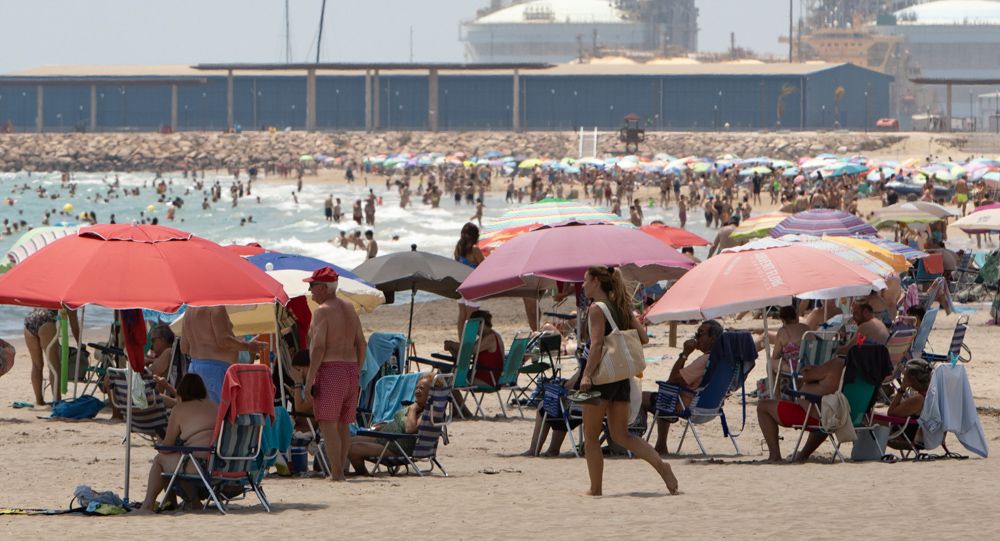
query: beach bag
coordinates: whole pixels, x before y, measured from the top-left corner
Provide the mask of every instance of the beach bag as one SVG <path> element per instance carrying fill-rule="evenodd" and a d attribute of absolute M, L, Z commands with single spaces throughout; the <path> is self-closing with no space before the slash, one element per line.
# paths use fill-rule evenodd
<path fill-rule="evenodd" d="M 885 452 L 890 432 L 890 427 L 883 425 L 876 425 L 868 434 L 863 433 L 858 435 L 858 439 L 853 444 L 851 459 L 853 461 L 874 461 L 881 460 Z"/>
<path fill-rule="evenodd" d="M 78 419 L 90 419 L 95 417 L 105 406 L 104 402 L 91 395 L 84 395 L 74 399 L 62 400 L 55 403 L 52 408 L 51 416 L 55 418 Z"/>
<path fill-rule="evenodd" d="M 608 308 L 604 303 L 598 302 L 594 304 L 602 310 L 612 330 L 610 334 L 605 337 L 603 355 L 599 365 L 592 377 L 594 384 L 601 385 L 631 378 L 636 376 L 645 370 L 645 363 L 642 346 L 638 333 L 635 329 L 623 330 L 619 329 Z"/>

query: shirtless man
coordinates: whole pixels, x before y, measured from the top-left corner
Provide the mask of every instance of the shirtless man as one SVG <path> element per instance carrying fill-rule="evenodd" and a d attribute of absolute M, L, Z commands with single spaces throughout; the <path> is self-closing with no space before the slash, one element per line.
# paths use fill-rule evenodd
<path fill-rule="evenodd" d="M 735 217 L 730 220 L 728 224 L 720 228 L 709 251 L 708 256 L 709 258 L 727 248 L 730 248 L 738 245 L 738 242 L 734 239 L 732 239 L 731 235 L 735 230 L 739 222 L 738 218 Z"/>
<path fill-rule="evenodd" d="M 342 207 L 340 198 L 336 198 L 335 203 L 333 207 L 333 218 L 334 222 L 339 224 L 341 220 L 342 216 Z"/>
<path fill-rule="evenodd" d="M 955 193 L 956 201 L 961 210 L 963 216 L 965 216 L 967 212 L 967 206 L 969 199 L 969 186 L 964 175 L 957 180 L 955 188 Z"/>
<path fill-rule="evenodd" d="M 371 259 L 375 258 L 378 254 L 378 245 L 374 238 L 373 231 L 368 229 L 365 233 L 366 245 L 366 259 Z"/>
<path fill-rule="evenodd" d="M 268 345 L 257 342 L 244 342 L 235 336 L 232 323 L 225 308 L 221 306 L 196 307 L 191 305 L 186 311 L 183 318 L 182 331 L 181 352 L 191 357 L 188 372 L 201 375 L 210 399 L 216 403 L 220 402 L 223 382 L 226 372 L 231 364 L 237 363 L 240 351 L 246 351 L 252 354 L 266 351 Z"/>
<path fill-rule="evenodd" d="M 481 229 L 482 225 L 482 220 L 484 207 L 482 199 L 476 199 L 476 207 L 475 214 L 468 220 L 471 222 L 476 221 Z"/>
<path fill-rule="evenodd" d="M 310 366 L 305 385 L 307 404 L 311 404 L 316 418 L 325 437 L 328 462 L 331 466 L 331 481 L 344 481 L 344 465 L 347 461 L 351 440 L 349 426 L 355 419 L 359 395 L 359 380 L 361 367 L 365 360 L 366 344 L 359 319 L 352 305 L 336 295 L 338 275 L 330 266 L 315 270 L 313 275 L 305 279 L 309 286 L 312 299 L 319 305 L 314 312 L 309 331 Z"/>
<path fill-rule="evenodd" d="M 857 330 L 856 339 L 838 349 L 838 353 L 845 354 L 854 345 L 860 342 L 867 344 L 873 344 L 886 345 L 890 334 L 884 323 L 879 319 L 875 317 L 873 308 L 868 302 L 854 302 L 852 305 L 852 318 L 858 326 Z"/>

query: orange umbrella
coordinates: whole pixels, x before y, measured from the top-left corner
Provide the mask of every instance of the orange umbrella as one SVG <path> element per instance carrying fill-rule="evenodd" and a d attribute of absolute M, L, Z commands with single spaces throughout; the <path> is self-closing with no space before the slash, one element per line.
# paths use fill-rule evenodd
<path fill-rule="evenodd" d="M 480 240 L 478 246 L 484 255 L 487 256 L 494 250 L 506 242 L 522 234 L 542 227 L 542 224 L 531 224 L 511 227 L 499 230 Z"/>
<path fill-rule="evenodd" d="M 675 248 L 690 246 L 708 246 L 710 242 L 699 236 L 684 229 L 676 227 L 659 224 L 651 224 L 640 227 L 641 231 Z"/>

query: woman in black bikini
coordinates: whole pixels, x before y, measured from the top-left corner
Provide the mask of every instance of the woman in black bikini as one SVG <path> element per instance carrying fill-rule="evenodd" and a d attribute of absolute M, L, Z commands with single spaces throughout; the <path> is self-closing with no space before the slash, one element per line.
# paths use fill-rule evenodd
<path fill-rule="evenodd" d="M 61 400 L 60 386 L 58 384 L 60 373 L 60 366 L 57 361 L 58 351 L 58 341 L 54 340 L 57 331 L 56 320 L 59 313 L 55 310 L 35 308 L 24 319 L 24 337 L 32 362 L 31 379 L 36 405 L 45 405 L 43 394 L 44 369 L 48 358 L 52 385 L 53 401 Z M 74 337 L 79 338 L 78 322 L 74 311 L 70 311 L 69 321 Z"/>

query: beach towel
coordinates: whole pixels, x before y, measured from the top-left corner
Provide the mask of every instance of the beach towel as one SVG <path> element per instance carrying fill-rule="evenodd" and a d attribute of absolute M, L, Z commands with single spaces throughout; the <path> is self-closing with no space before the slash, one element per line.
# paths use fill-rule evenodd
<path fill-rule="evenodd" d="M 273 420 L 275 413 L 274 402 L 275 388 L 272 382 L 270 371 L 265 365 L 230 365 L 225 375 L 221 393 L 214 437 L 217 437 L 224 420 L 228 418 L 229 422 L 235 423 L 238 415 L 256 413 L 263 413 L 265 417 Z"/>
<path fill-rule="evenodd" d="M 945 363 L 934 369 L 918 425 L 923 429 L 923 442 L 926 449 L 933 449 L 941 445 L 947 432 L 953 432 L 966 449 L 984 458 L 988 457 L 988 446 L 978 414 L 965 368 L 962 364 L 953 365 Z"/>
<path fill-rule="evenodd" d="M 413 401 L 415 390 L 418 381 L 423 374 L 419 372 L 412 372 L 406 374 L 386 376 L 380 379 L 376 384 L 375 396 L 377 400 L 373 407 L 371 424 L 386 423 L 391 420 L 403 401 Z"/>
<path fill-rule="evenodd" d="M 261 451 L 256 460 L 256 469 L 258 481 L 262 480 L 268 470 L 276 461 L 277 456 L 275 452 L 286 454 L 291 446 L 293 434 L 293 425 L 290 415 L 283 406 L 275 407 L 273 419 L 266 419 L 262 434 Z"/>

